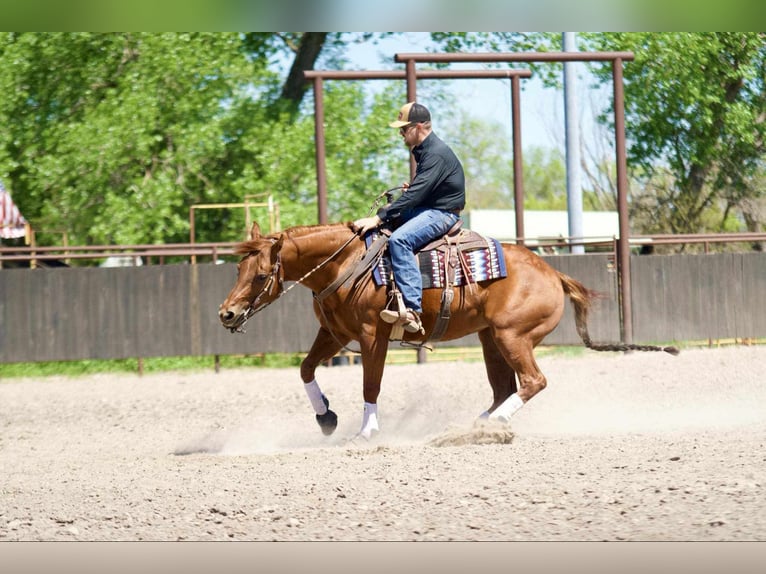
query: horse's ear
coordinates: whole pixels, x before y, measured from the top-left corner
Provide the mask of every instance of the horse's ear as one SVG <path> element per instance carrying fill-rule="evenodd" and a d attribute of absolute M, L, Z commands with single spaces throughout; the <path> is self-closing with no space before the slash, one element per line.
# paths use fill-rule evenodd
<path fill-rule="evenodd" d="M 271 251 L 271 260 L 272 264 L 276 262 L 279 253 L 283 245 L 285 236 L 284 234 L 280 234 L 279 238 L 276 241 L 272 246 Z"/>
<path fill-rule="evenodd" d="M 261 236 L 261 232 L 260 227 L 257 222 L 254 221 L 251 227 L 250 234 L 250 239 L 252 240 L 256 240 Z"/>

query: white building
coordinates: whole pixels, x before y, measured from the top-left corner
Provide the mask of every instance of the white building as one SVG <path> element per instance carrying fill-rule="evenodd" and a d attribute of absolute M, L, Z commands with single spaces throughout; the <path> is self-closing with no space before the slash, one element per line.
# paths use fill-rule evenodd
<path fill-rule="evenodd" d="M 524 229 L 525 243 L 530 246 L 534 246 L 568 238 L 568 213 L 564 211 L 546 211 L 524 210 Z M 516 229 L 516 215 L 514 210 L 473 209 L 463 213 L 464 227 L 475 231 L 483 235 L 507 242 L 513 242 L 517 238 Z M 609 240 L 619 236 L 619 221 L 617 212 L 593 212 L 587 211 L 582 213 L 582 226 L 585 240 Z"/>

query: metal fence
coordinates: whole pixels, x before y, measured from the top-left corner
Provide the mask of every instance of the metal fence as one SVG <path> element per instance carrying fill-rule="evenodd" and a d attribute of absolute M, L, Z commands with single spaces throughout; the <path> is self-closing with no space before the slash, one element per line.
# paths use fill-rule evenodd
<path fill-rule="evenodd" d="M 0 269 L 0 362 L 14 362 L 171 356 L 250 354 L 272 352 L 304 352 L 309 349 L 318 328 L 309 290 L 299 287 L 248 321 L 245 335 L 233 335 L 220 326 L 216 310 L 235 282 L 236 265 L 204 263 L 115 268 Z M 632 256 L 633 337 L 635 342 L 737 338 L 760 338 L 766 336 L 766 253 L 726 253 L 722 254 Z M 618 274 L 614 272 L 613 257 L 608 254 L 546 256 L 548 263 L 605 295 L 591 313 L 589 325 L 593 341 L 617 341 L 620 337 Z M 544 344 L 582 344 L 575 331 L 570 302 L 559 327 L 545 339 Z M 438 347 L 479 344 L 474 335 L 452 342 L 438 343 Z"/>

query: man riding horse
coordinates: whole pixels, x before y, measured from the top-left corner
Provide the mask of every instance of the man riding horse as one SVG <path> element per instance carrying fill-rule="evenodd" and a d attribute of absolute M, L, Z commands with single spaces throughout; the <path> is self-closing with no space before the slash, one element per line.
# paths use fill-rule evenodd
<path fill-rule="evenodd" d="M 333 434 L 338 420 L 316 379 L 316 369 L 353 340 L 359 344 L 363 368 L 362 379 L 364 408 L 359 436 L 368 439 L 379 430 L 377 405 L 389 342 L 395 330 L 403 332 L 397 339 L 418 344 L 433 338 L 448 342 L 476 332 L 482 347 L 487 376 L 492 389 L 492 402 L 479 418 L 507 422 L 519 408 L 546 387 L 547 382 L 534 357 L 534 349 L 560 322 L 567 296 L 574 309 L 576 330 L 587 347 L 597 351 L 664 351 L 677 355 L 677 348 L 648 345 L 593 343 L 587 329 L 587 312 L 597 295 L 573 278 L 555 269 L 523 245 L 499 244 L 493 258 L 508 272 L 493 278 L 470 272 L 471 285 L 457 285 L 446 279 L 444 292 L 431 288 L 422 293 L 423 284 L 414 251 L 443 236 L 460 220 L 459 212 L 465 205 L 465 186 L 462 166 L 448 146 L 431 131 L 430 114 L 425 107 L 412 101 L 401 108 L 398 120 L 390 125 L 398 128 L 418 164 L 417 172 L 401 197 L 372 216 L 352 223 L 295 227 L 263 236 L 257 223 L 253 224 L 249 238 L 234 250 L 242 256 L 237 268 L 237 281 L 218 310 L 221 325 L 232 332 L 241 332 L 248 319 L 300 284 L 314 292 L 314 314 L 321 324 L 314 341 L 300 368 L 300 377 L 322 432 Z M 383 225 L 395 228 L 388 243 L 395 280 L 401 290 L 404 309 L 387 308 L 387 289 L 373 281 L 371 271 L 355 273 L 371 252 L 357 236 Z"/>
<path fill-rule="evenodd" d="M 388 323 L 398 323 L 409 333 L 423 332 L 421 319 L 422 307 L 422 278 L 414 253 L 432 241 L 444 236 L 460 219 L 460 211 L 465 207 L 465 179 L 462 165 L 450 147 L 433 132 L 430 113 L 426 107 L 416 102 L 410 102 L 401 107 L 397 120 L 388 125 L 398 129 L 417 164 L 416 173 L 411 182 L 403 184 L 404 193 L 395 201 L 380 208 L 376 215 L 357 220 L 352 224 L 362 235 L 382 225 L 394 228 L 388 244 L 394 278 L 407 310 L 383 309 L 380 314 L 381 319 Z"/>

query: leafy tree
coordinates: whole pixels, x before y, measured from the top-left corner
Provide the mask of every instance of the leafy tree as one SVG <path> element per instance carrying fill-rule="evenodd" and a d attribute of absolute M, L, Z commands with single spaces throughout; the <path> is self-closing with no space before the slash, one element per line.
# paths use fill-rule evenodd
<path fill-rule="evenodd" d="M 725 230 L 741 227 L 748 206 L 764 196 L 756 176 L 762 168 L 765 151 L 766 114 L 766 33 L 620 33 L 591 35 L 587 41 L 594 49 L 634 51 L 636 61 L 625 64 L 626 131 L 630 141 L 628 159 L 632 175 L 641 189 L 633 191 L 632 214 L 644 223 L 646 231 L 680 233 Z M 602 80 L 611 82 L 611 68 L 601 67 L 596 70 Z"/>
<path fill-rule="evenodd" d="M 560 152 L 538 147 L 534 147 L 524 153 L 524 172 L 525 208 L 535 210 L 567 210 L 566 169 L 564 160 Z M 583 196 L 587 197 L 587 192 L 583 190 Z"/>
<path fill-rule="evenodd" d="M 325 149 L 328 185 L 328 218 L 332 221 L 350 220 L 365 215 L 375 196 L 405 178 L 408 170 L 406 150 L 396 150 L 401 145 L 387 124 L 390 120 L 392 105 L 390 93 L 379 94 L 368 101 L 361 86 L 354 82 L 327 82 L 325 86 Z M 247 194 L 271 194 L 280 205 L 282 227 L 317 221 L 316 177 L 313 116 L 306 115 L 292 122 L 284 121 L 254 125 L 248 133 L 243 134 L 243 153 L 251 159 L 240 175 L 232 180 L 231 186 L 237 196 L 242 197 Z"/>
<path fill-rule="evenodd" d="M 466 171 L 467 209 L 514 209 L 514 181 L 512 147 L 509 135 L 499 123 L 464 116 L 445 131 L 446 136 L 460 158 Z M 524 195 L 524 208 L 531 210 L 567 210 L 566 171 L 564 159 L 559 151 L 535 146 L 524 151 L 522 168 Z M 601 201 L 602 190 L 585 188 L 583 192 L 584 209 L 596 211 L 614 209 L 613 203 Z"/>
<path fill-rule="evenodd" d="M 8 127 L 0 144 L 0 163 L 24 212 L 47 228 L 66 228 L 76 243 L 120 243 L 182 241 L 188 238 L 187 210 L 191 203 L 232 198 L 226 191 L 225 172 L 219 169 L 230 161 L 228 143 L 235 135 L 224 131 L 230 114 L 258 78 L 264 87 L 274 80 L 273 75 L 245 57 L 238 36 L 230 34 L 3 34 L 0 39 L 0 85 L 8 96 L 0 102 L 0 121 Z"/>
<path fill-rule="evenodd" d="M 346 46 L 356 42 L 376 42 L 392 33 L 291 33 L 229 34 L 63 34 L 0 34 L 0 86 L 8 96 L 0 102 L 0 121 L 9 128 L 0 133 L 0 174 L 27 216 L 44 227 L 68 229 L 73 243 L 135 243 L 187 241 L 189 206 L 199 203 L 241 202 L 245 197 L 263 199 L 269 194 L 280 207 L 282 226 L 314 222 L 317 213 L 311 92 L 301 73 L 313 67 L 344 68 Z M 408 178 L 407 151 L 386 123 L 404 97 L 404 83 L 373 93 L 359 82 L 325 82 L 326 140 L 330 219 L 351 219 L 367 212 L 373 196 Z M 456 145 L 462 146 L 469 179 L 469 205 L 509 207 L 512 197 L 512 171 L 508 139 L 471 118 L 457 118 Z M 559 50 L 560 34 L 475 33 L 432 33 L 434 50 Z M 526 208 L 565 206 L 562 158 L 533 149 L 525 154 Z M 234 240 L 241 236 L 243 219 L 240 209 L 197 213 L 196 241 Z M 418 93 L 450 108 L 438 82 L 422 82 Z M 586 205 L 610 207 L 604 199 L 585 191 Z M 557 66 L 542 65 L 552 83 L 560 77 Z M 728 187 L 732 204 L 744 205 L 735 185 Z M 440 120 L 437 133 L 450 123 Z"/>
<path fill-rule="evenodd" d="M 104 34 L 82 33 L 26 34 L 0 33 L 0 86 L 8 96 L 0 102 L 0 121 L 8 128 L 0 133 L 0 173 L 24 213 L 41 229 L 67 229 L 72 244 L 182 242 L 189 238 L 188 211 L 192 204 L 241 202 L 245 196 L 272 196 L 282 209 L 283 224 L 306 223 L 316 219 L 313 117 L 301 108 L 306 91 L 295 85 L 295 71 L 284 81 L 272 64 L 288 45 L 283 35 L 197 34 Z M 333 190 L 331 216 L 351 218 L 383 184 L 377 178 L 391 162 L 374 160 L 398 145 L 390 132 L 381 130 L 396 97 L 399 103 L 404 92 L 384 92 L 370 105 L 359 86 L 329 85 L 326 98 L 328 171 Z M 236 240 L 241 237 L 243 217 L 240 209 L 198 213 L 196 241 Z M 317 47 L 325 41 L 305 34 L 293 36 L 298 42 L 293 71 L 314 65 Z M 329 40 L 326 58 L 334 58 L 340 46 L 339 35 Z"/>
<path fill-rule="evenodd" d="M 634 51 L 636 61 L 625 63 L 626 131 L 629 141 L 628 165 L 632 187 L 630 208 L 633 228 L 643 232 L 683 233 L 743 229 L 757 231 L 764 228 L 763 207 L 766 197 L 763 184 L 766 111 L 766 34 L 762 33 L 583 33 L 577 35 L 583 50 Z M 488 50 L 492 51 L 561 50 L 561 33 L 530 34 L 508 33 L 434 33 L 433 39 L 448 51 Z M 604 150 L 586 149 L 583 154 L 586 181 L 593 188 L 584 192 L 585 206 L 613 209 L 616 201 L 615 172 L 612 158 Z M 532 65 L 534 72 L 541 77 L 546 85 L 560 87 L 560 67 L 547 65 Z M 601 83 L 612 88 L 611 64 L 591 66 Z M 600 121 L 611 126 L 613 115 L 611 108 L 603 111 Z M 525 166 L 525 179 L 530 168 Z"/>
<path fill-rule="evenodd" d="M 478 119 L 462 114 L 457 120 L 445 126 L 444 133 L 434 128 L 452 146 L 463 165 L 466 176 L 467 209 L 513 209 L 514 200 L 513 187 L 513 169 L 510 136 L 505 131 L 500 123 Z"/>

